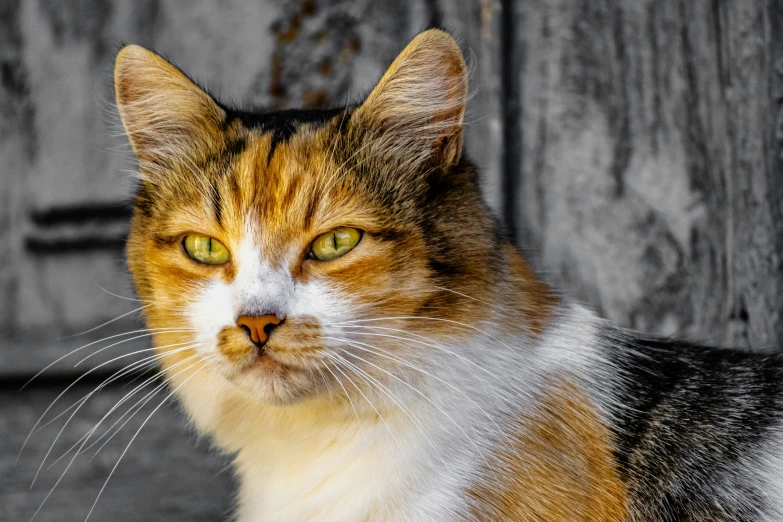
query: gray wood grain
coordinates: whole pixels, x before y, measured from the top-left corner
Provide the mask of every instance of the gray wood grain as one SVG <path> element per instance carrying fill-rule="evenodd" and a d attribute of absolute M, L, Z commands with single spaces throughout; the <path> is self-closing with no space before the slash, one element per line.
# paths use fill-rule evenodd
<path fill-rule="evenodd" d="M 147 522 L 153 520 L 191 522 L 195 520 L 226 520 L 230 518 L 233 481 L 226 459 L 209 450 L 209 443 L 187 428 L 184 416 L 175 406 L 164 406 L 151 417 L 122 460 L 100 498 L 89 520 L 97 521 Z M 64 459 L 51 468 L 45 464 L 32 490 L 30 485 L 37 469 L 67 416 L 63 417 L 31 438 L 16 464 L 15 460 L 24 440 L 40 415 L 66 385 L 62 384 L 20 393 L 6 389 L 0 391 L 0 521 L 28 521 L 55 483 L 70 459 Z M 46 501 L 34 520 L 56 522 L 84 520 L 109 474 L 135 432 L 165 395 L 162 391 L 128 423 L 112 441 L 91 460 L 99 445 L 76 459 L 67 474 Z M 55 460 L 84 435 L 110 410 L 112 406 L 138 383 L 124 387 L 112 387 L 86 402 L 62 434 L 47 462 Z M 47 418 L 51 419 L 93 389 L 95 385 L 75 386 L 60 400 Z M 118 409 L 103 426 L 108 427 L 129 407 L 136 403 L 134 399 Z"/>
<path fill-rule="evenodd" d="M 648 1 L 529 1 L 515 3 L 515 49 L 522 149 L 518 155 L 513 215 L 517 216 L 518 240 L 542 273 L 566 292 L 596 307 L 601 314 L 621 324 L 654 333 L 688 335 L 702 340 L 759 349 L 780 347 L 783 336 L 780 300 L 783 271 L 781 267 L 780 92 L 780 9 L 764 2 Z"/>
<path fill-rule="evenodd" d="M 729 137 L 723 151 L 729 162 L 726 192 L 730 209 L 726 247 L 729 274 L 727 296 L 731 307 L 733 336 L 747 339 L 750 346 L 769 345 L 780 347 L 783 340 L 783 307 L 780 302 L 783 289 L 783 136 L 781 104 L 783 97 L 783 8 L 777 3 L 750 2 L 730 3 L 721 4 L 717 14 L 717 30 L 722 56 L 721 84 L 724 88 L 728 114 L 726 121 Z"/>

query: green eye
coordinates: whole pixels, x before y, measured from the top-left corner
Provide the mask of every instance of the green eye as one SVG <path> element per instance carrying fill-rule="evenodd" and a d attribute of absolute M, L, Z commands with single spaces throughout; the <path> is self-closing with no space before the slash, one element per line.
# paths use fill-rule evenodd
<path fill-rule="evenodd" d="M 218 241 L 208 236 L 190 235 L 185 237 L 183 244 L 186 252 L 190 258 L 200 263 L 210 265 L 218 265 L 225 264 L 229 259 L 229 253 L 226 247 Z"/>
<path fill-rule="evenodd" d="M 311 246 L 311 254 L 313 258 L 322 261 L 329 261 L 340 257 L 346 254 L 356 246 L 361 238 L 361 232 L 353 228 L 342 228 L 321 235 L 315 239 Z"/>

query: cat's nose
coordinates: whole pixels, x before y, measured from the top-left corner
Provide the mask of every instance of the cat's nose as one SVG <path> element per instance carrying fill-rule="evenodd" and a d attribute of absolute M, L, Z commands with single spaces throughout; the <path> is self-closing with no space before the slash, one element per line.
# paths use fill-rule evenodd
<path fill-rule="evenodd" d="M 245 329 L 251 339 L 259 348 L 263 348 L 269 337 L 272 330 L 284 321 L 276 315 L 267 314 L 257 316 L 245 315 L 238 317 L 236 321 L 237 326 Z"/>

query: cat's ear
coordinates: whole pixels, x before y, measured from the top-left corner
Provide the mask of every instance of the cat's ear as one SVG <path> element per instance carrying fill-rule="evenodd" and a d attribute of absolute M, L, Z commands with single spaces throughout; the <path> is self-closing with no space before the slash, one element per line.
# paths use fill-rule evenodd
<path fill-rule="evenodd" d="M 219 139 L 221 125 L 225 120 L 226 114 L 213 99 L 179 70 L 157 54 L 135 45 L 127 45 L 116 56 L 114 75 L 116 101 L 122 121 L 136 156 L 142 164 L 164 165 L 197 148 L 211 145 Z"/>
<path fill-rule="evenodd" d="M 452 165 L 458 162 L 462 154 L 463 122 L 468 91 L 467 69 L 462 53 L 453 38 L 443 31 L 432 29 L 417 35 L 394 61 L 364 102 L 356 111 L 352 118 L 358 124 L 370 130 L 372 139 L 379 145 L 382 151 L 418 162 L 429 158 L 442 165 Z"/>

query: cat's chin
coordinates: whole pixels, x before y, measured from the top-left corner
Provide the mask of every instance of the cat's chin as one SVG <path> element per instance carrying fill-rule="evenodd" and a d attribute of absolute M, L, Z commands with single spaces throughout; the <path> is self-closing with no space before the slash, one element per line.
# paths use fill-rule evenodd
<path fill-rule="evenodd" d="M 270 355 L 266 354 L 257 358 L 238 371 L 226 377 L 230 382 L 255 398 L 260 402 L 266 402 L 277 405 L 287 405 L 301 402 L 309 398 L 315 393 L 316 387 L 311 373 L 282 363 Z"/>

